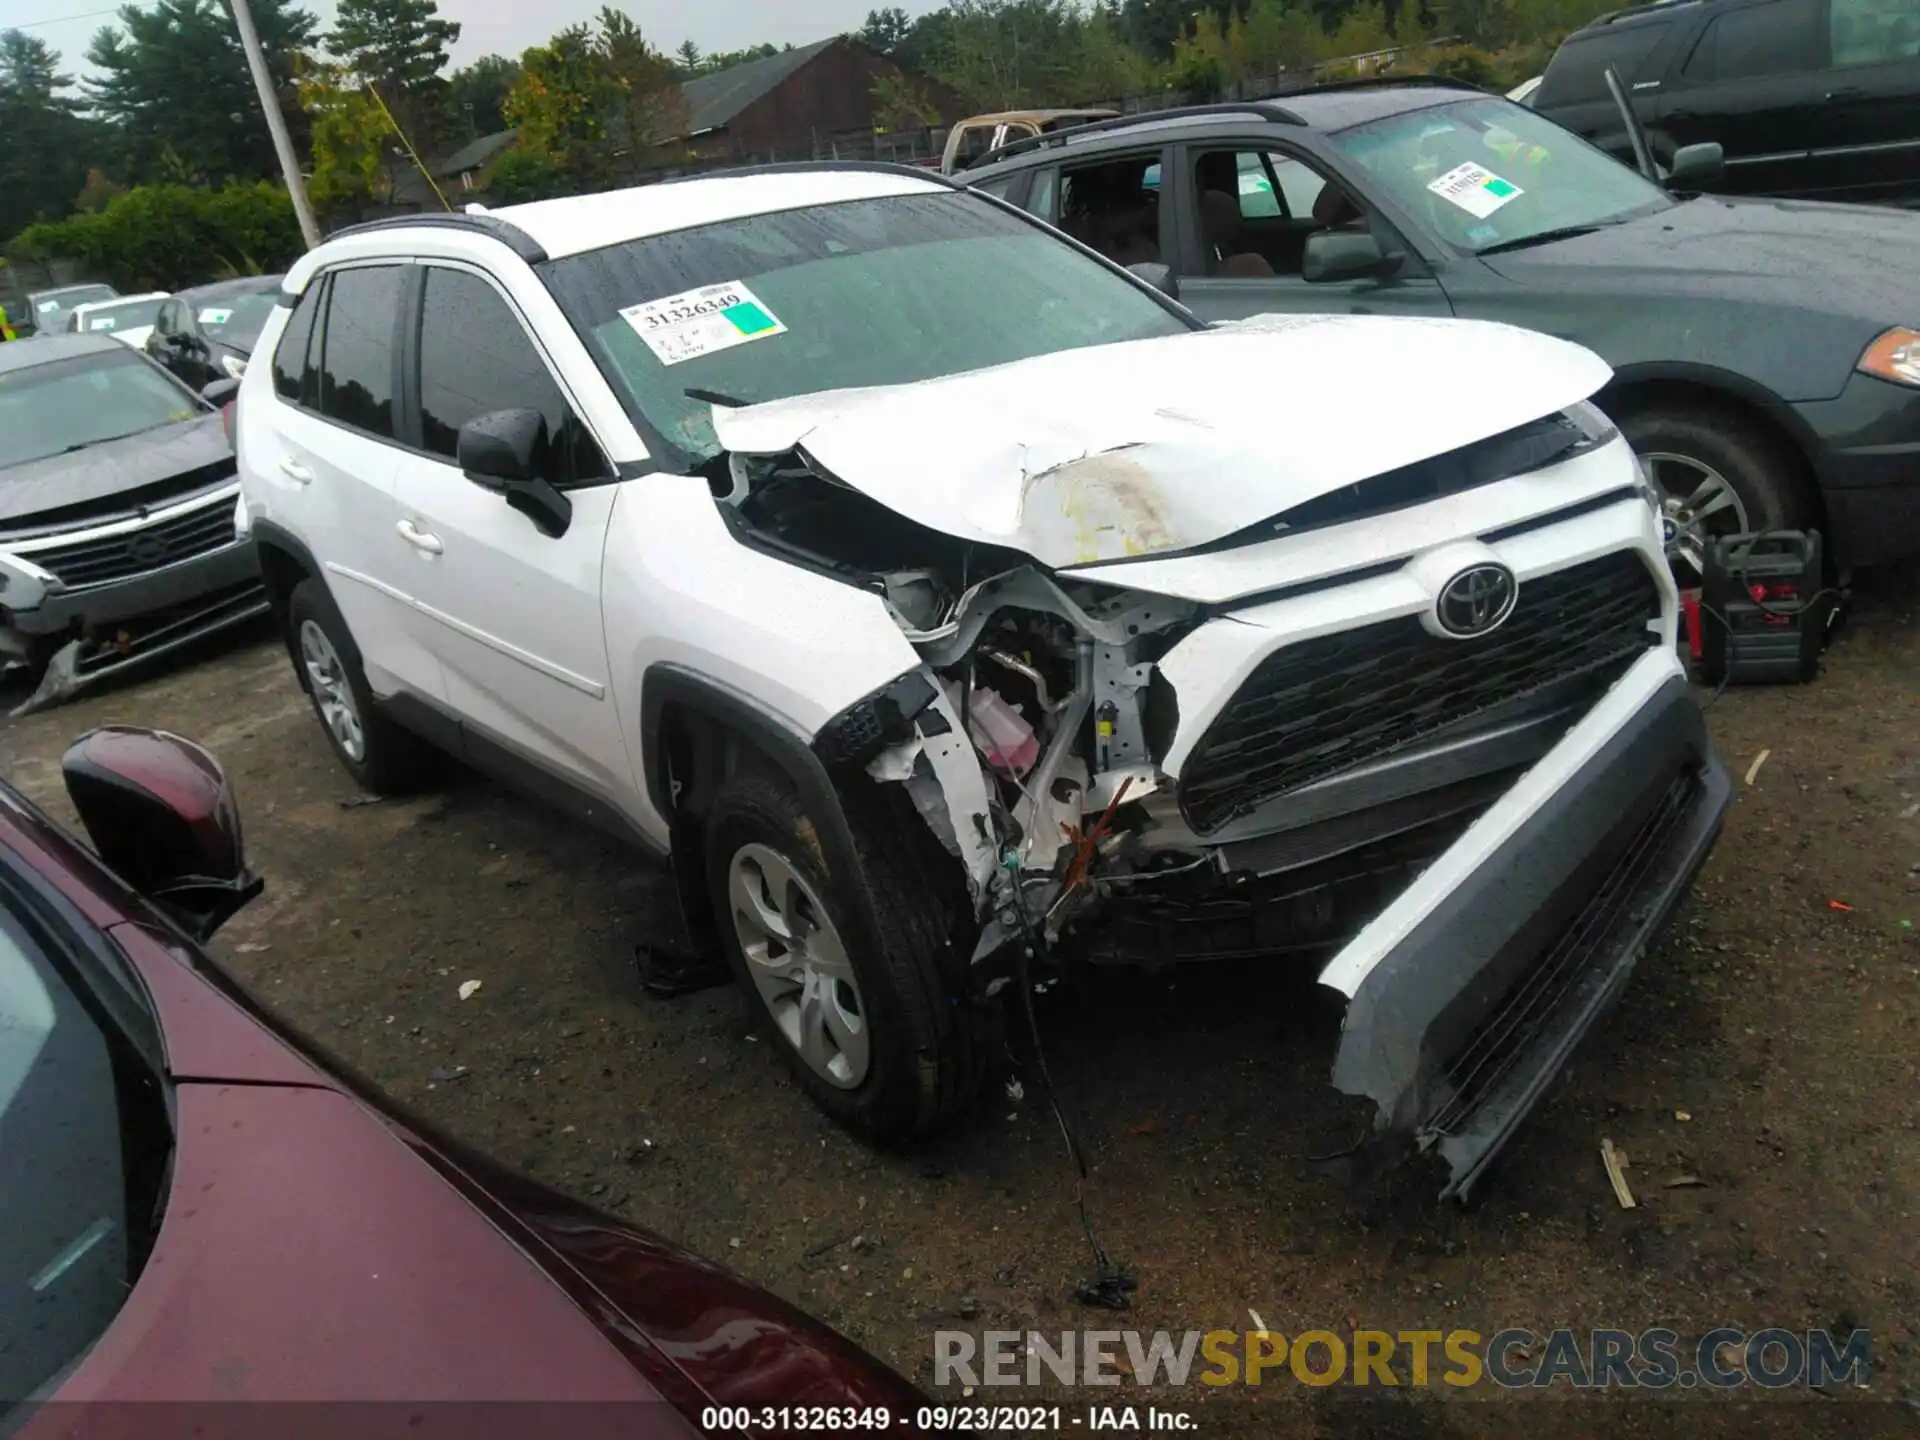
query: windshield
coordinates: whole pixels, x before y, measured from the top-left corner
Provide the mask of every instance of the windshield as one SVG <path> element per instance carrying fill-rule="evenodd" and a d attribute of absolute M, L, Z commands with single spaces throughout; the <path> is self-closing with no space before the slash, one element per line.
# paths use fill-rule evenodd
<path fill-rule="evenodd" d="M 1366 168 L 1381 188 L 1450 244 L 1473 252 L 1516 245 L 1537 236 L 1617 223 L 1659 210 L 1673 203 L 1664 190 L 1576 136 L 1529 109 L 1495 97 L 1483 97 L 1391 116 L 1335 134 L 1332 142 Z"/>
<path fill-rule="evenodd" d="M 153 365 L 123 347 L 115 346 L 117 353 L 88 355 L 0 373 L 0 470 L 189 419 L 204 412 L 191 395 Z"/>
<path fill-rule="evenodd" d="M 206 298 L 182 297 L 195 307 L 195 315 L 199 325 L 208 338 L 235 349 L 250 352 L 277 304 L 278 282 L 267 288 Z"/>
<path fill-rule="evenodd" d="M 172 1137 L 158 1074 L 158 1040 L 147 1001 L 41 925 L 14 895 L 0 872 L 0 1152 L 0 1291 L 6 1295 L 6 1343 L 0 1346 L 0 1429 L 14 1418 L 13 1406 L 47 1395 L 111 1325 L 140 1274 L 157 1235 Z"/>
<path fill-rule="evenodd" d="M 53 333 L 64 330 L 67 319 L 72 310 L 83 304 L 115 298 L 115 291 L 107 285 L 88 285 L 32 296 L 33 323 L 40 332 Z"/>
<path fill-rule="evenodd" d="M 719 453 L 709 417 L 713 397 L 751 403 L 832 389 L 912 382 L 1070 349 L 1183 332 L 1192 326 L 1144 291 L 1041 230 L 976 195 L 943 190 L 764 214 L 626 243 L 543 265 L 542 275 L 632 415 L 696 463 Z"/>
<path fill-rule="evenodd" d="M 90 309 L 79 318 L 80 328 L 86 332 L 120 332 L 153 325 L 164 296 Z"/>

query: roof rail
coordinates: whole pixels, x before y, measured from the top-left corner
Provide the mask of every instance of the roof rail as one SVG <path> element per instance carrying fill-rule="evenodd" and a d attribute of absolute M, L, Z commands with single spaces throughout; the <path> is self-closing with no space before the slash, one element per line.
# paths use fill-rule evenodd
<path fill-rule="evenodd" d="M 1247 114 L 1284 124 L 1305 125 L 1305 121 L 1276 100 L 1260 100 L 1221 102 L 1149 111 L 1071 126 L 1020 138 L 983 154 L 965 169 L 975 170 L 1051 144 L 1063 144 L 1078 137 L 1168 120 Z"/>
<path fill-rule="evenodd" d="M 1317 83 L 1300 90 L 1287 92 L 1277 99 L 1292 99 L 1304 95 L 1338 91 L 1380 88 L 1419 87 L 1455 89 L 1480 93 L 1495 93 L 1473 83 L 1456 77 L 1431 74 L 1413 74 L 1347 78 Z"/>
<path fill-rule="evenodd" d="M 326 239 L 397 229 L 422 227 L 460 229 L 488 235 L 504 244 L 528 264 L 538 264 L 548 259 L 546 251 L 523 230 L 495 214 L 458 212 L 423 212 L 417 214 L 392 216 L 353 224 L 332 232 Z"/>
<path fill-rule="evenodd" d="M 956 189 L 965 189 L 965 183 L 936 169 L 893 161 L 871 160 L 819 160 L 774 161 L 739 165 L 664 177 L 648 185 L 667 185 L 719 178 L 771 173 L 787 173 L 817 171 L 860 171 L 893 174 L 922 179 Z"/>

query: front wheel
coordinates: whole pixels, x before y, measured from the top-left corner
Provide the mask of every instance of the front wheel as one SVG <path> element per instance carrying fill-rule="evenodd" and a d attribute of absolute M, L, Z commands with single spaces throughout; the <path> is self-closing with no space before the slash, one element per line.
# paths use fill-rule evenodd
<path fill-rule="evenodd" d="M 1664 545 L 1678 585 L 1684 589 L 1700 585 L 1707 556 L 1716 538 L 1734 534 L 1807 527 L 1813 512 L 1799 474 L 1798 464 L 1783 440 L 1770 435 L 1737 414 L 1714 407 L 1658 405 L 1624 415 L 1619 426 L 1661 497 Z"/>
<path fill-rule="evenodd" d="M 338 761 L 364 790 L 373 795 L 396 794 L 421 774 L 426 757 L 424 744 L 377 712 L 352 635 L 322 581 L 309 577 L 294 587 L 287 608 L 288 646 L 299 678 L 312 703 Z"/>
<path fill-rule="evenodd" d="M 727 781 L 706 820 L 706 873 L 720 940 L 757 1020 L 773 1037 L 797 1080 L 819 1107 L 843 1126 L 874 1142 L 894 1142 L 936 1131 L 970 1107 L 1000 1054 L 997 1006 L 966 998 L 964 981 L 971 917 L 946 876 L 912 831 L 852 819 L 858 874 L 837 871 L 819 840 L 823 829 L 790 784 L 772 773 L 747 769 Z M 902 826 L 924 825 L 913 815 L 900 817 Z"/>

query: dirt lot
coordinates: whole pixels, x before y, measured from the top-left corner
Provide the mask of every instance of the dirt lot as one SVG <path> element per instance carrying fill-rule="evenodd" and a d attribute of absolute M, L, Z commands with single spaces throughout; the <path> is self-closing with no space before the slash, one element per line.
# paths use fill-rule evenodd
<path fill-rule="evenodd" d="M 1083 1311 L 1072 1292 L 1089 1267 L 1056 1130 L 1034 1098 L 996 1097 L 966 1133 L 907 1155 L 872 1154 L 815 1115 L 727 990 L 655 1001 L 634 980 L 634 942 L 674 930 L 666 879 L 642 861 L 479 779 L 401 803 L 359 804 L 270 638 L 222 648 L 195 665 L 0 728 L 0 767 L 64 818 L 56 764 L 67 739 L 103 721 L 158 725 L 205 740 L 230 768 L 269 891 L 216 942 L 217 953 L 274 1006 L 453 1132 L 557 1185 L 719 1258 L 824 1317 L 925 1383 L 936 1328 L 1248 1328 L 1249 1307 L 1277 1330 L 1611 1327 L 1869 1328 L 1876 1366 L 1868 1389 L 1790 1397 L 1793 1432 L 1920 1432 L 1920 1094 L 1913 1038 L 1920 998 L 1920 576 L 1877 576 L 1813 688 L 1727 692 L 1709 718 L 1736 781 L 1740 797 L 1694 899 L 1470 1210 L 1437 1206 L 1426 1188 L 1362 1211 L 1307 1167 L 1321 1134 L 1311 1102 L 1327 1040 L 1303 977 L 1243 968 L 1148 980 L 1101 976 L 1044 997 L 1053 1073 L 1091 1151 L 1091 1202 L 1104 1244 L 1140 1277 L 1133 1315 Z M 1257 1393 L 1167 1395 L 1214 1434 L 1644 1433 L 1751 1427 L 1695 1391 L 1654 1402 L 1482 1402 L 1489 1393 L 1312 1391 L 1288 1381 Z M 1638 1209 L 1617 1206 L 1598 1158 L 1602 1135 L 1629 1154 Z"/>

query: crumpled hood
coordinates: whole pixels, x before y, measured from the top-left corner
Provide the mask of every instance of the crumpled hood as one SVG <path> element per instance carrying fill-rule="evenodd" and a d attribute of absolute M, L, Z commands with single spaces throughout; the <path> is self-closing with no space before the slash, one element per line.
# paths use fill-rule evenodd
<path fill-rule="evenodd" d="M 1056 568 L 1203 546 L 1336 489 L 1496 434 L 1592 396 L 1611 376 L 1605 361 L 1572 343 L 1508 326 L 1467 320 L 1331 316 L 1262 316 L 1200 332 L 1061 352 L 914 384 L 823 392 L 738 409 L 714 408 L 719 443 L 738 454 L 778 454 L 799 446 L 822 471 L 911 520 L 964 539 L 1014 549 Z"/>
<path fill-rule="evenodd" d="M 218 413 L 210 413 L 70 453 L 0 469 L 0 526 L 13 531 L 28 529 L 35 518 L 142 488 L 234 458 Z"/>

